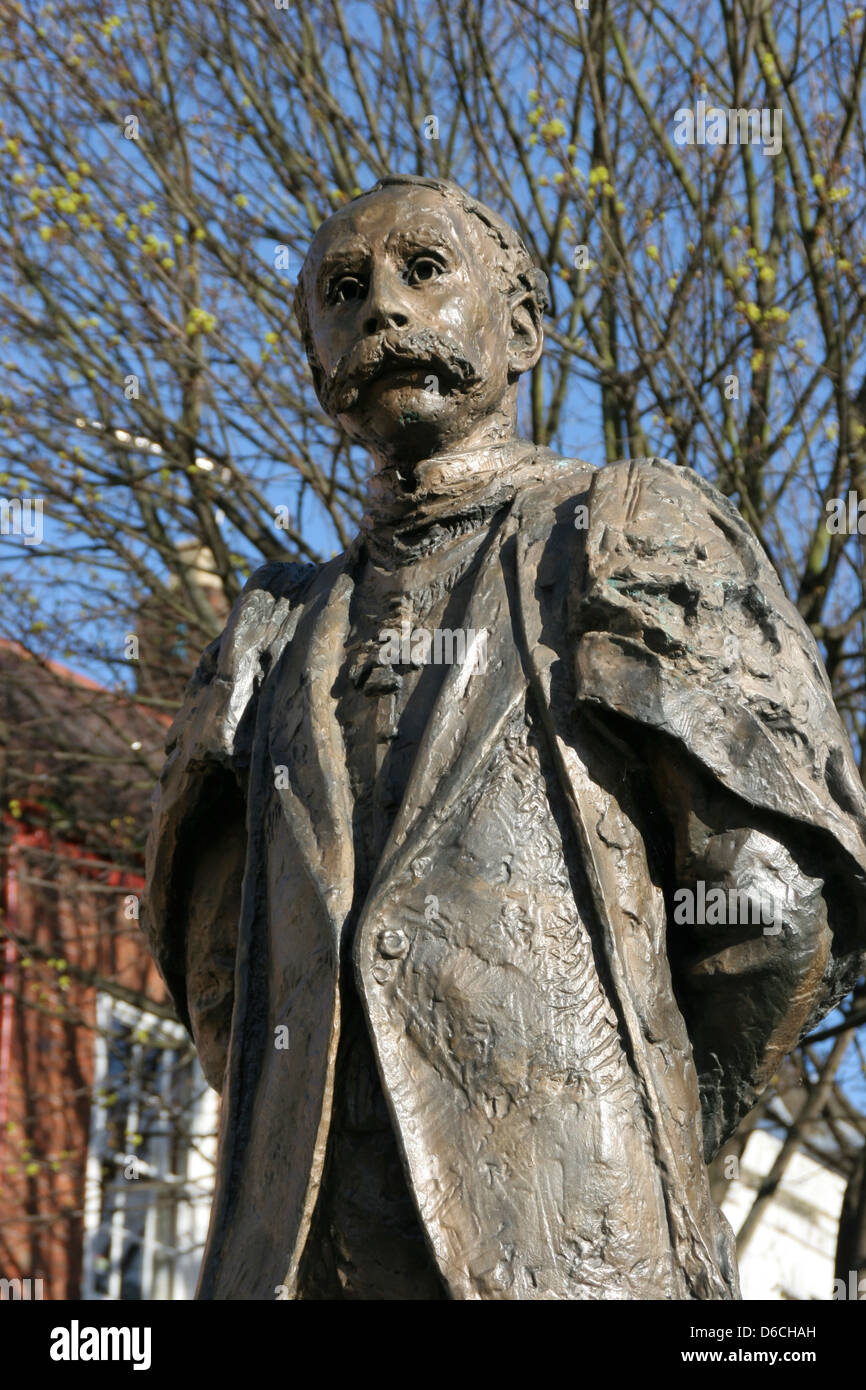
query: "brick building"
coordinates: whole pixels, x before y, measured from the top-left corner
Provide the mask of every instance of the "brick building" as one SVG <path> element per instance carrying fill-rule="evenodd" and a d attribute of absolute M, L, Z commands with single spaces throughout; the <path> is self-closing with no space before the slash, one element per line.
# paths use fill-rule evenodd
<path fill-rule="evenodd" d="M 85 1299 L 191 1298 L 206 1230 L 212 1183 L 216 1104 L 148 954 L 136 919 L 143 884 L 142 841 L 168 717 L 159 707 L 116 696 L 53 662 L 38 661 L 13 642 L 0 644 L 0 882 L 3 915 L 0 932 L 0 1296 Z"/>

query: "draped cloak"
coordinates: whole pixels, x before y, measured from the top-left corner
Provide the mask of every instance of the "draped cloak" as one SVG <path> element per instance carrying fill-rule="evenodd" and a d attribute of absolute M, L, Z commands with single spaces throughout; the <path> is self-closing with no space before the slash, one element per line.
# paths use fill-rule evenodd
<path fill-rule="evenodd" d="M 569 1297 L 554 1258 L 530 1287 L 521 1255 L 556 1247 L 557 1203 L 528 1173 L 522 1198 L 509 1203 L 477 1162 L 482 1132 L 490 1149 L 489 1122 L 411 1040 L 406 1013 L 417 1005 L 429 893 L 440 895 L 436 848 L 473 774 L 529 691 L 538 710 L 580 851 L 619 1024 L 641 1092 L 663 1188 L 671 1242 L 689 1298 L 737 1296 L 729 1241 L 710 1198 L 705 1164 L 754 1101 L 773 1062 L 850 989 L 862 968 L 866 929 L 866 798 L 814 639 L 783 591 L 760 545 L 730 502 L 691 471 L 651 457 L 594 467 L 537 449 L 475 576 L 463 626 L 486 633 L 486 671 L 455 663 L 445 675 L 384 850 L 357 918 L 353 950 L 357 982 L 410 1190 L 445 1285 L 453 1299 Z M 351 799 L 334 692 L 347 636 L 355 547 L 320 567 L 269 563 L 251 577 L 222 634 L 205 652 L 167 741 L 167 762 L 154 798 L 145 922 L 152 949 L 213 1085 L 223 1090 L 217 1183 L 198 1297 L 218 1299 L 292 1297 L 321 1178 L 328 1133 L 339 1024 L 340 935 L 352 912 L 355 882 Z M 812 848 L 826 885 L 833 942 L 785 1002 L 786 942 L 740 932 L 710 960 L 672 947 L 669 905 L 651 859 L 629 732 L 679 749 L 707 780 Z M 513 1106 L 509 1122 L 528 1151 L 554 1115 L 541 1149 L 569 1145 L 568 1106 Z M 702 1000 L 722 990 L 726 1027 L 702 1028 Z M 273 1046 L 279 1027 L 287 1029 L 288 1051 Z"/>

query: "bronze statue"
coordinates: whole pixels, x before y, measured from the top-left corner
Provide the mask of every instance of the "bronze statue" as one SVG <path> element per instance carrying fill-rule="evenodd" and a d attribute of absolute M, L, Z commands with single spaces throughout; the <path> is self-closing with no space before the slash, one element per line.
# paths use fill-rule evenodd
<path fill-rule="evenodd" d="M 148 855 L 150 943 L 213 1086 L 223 1091 L 218 1180 L 198 1297 L 216 1299 L 724 1299 L 739 1297 L 730 1230 L 711 1201 L 705 1166 L 800 1036 L 851 988 L 863 961 L 866 800 L 816 646 L 755 538 L 730 502 L 690 470 L 650 457 L 595 468 L 516 437 L 518 379 L 539 360 L 547 286 L 513 229 L 450 182 L 395 176 L 340 209 L 317 230 L 299 281 L 296 307 L 319 401 L 375 462 L 364 526 L 346 551 L 320 567 L 270 562 L 251 577 L 221 637 L 206 650 L 169 738 Z"/>

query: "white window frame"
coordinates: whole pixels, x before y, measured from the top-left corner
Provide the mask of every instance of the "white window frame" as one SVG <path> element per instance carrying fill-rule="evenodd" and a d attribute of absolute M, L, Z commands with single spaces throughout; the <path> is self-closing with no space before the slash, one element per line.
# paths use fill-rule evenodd
<path fill-rule="evenodd" d="M 139 1063 L 144 1049 L 164 1048 L 165 1062 L 160 1064 L 156 1089 L 167 1101 L 175 1061 L 191 1047 L 188 1035 L 181 1025 L 101 991 L 96 998 L 97 1025 L 89 1141 L 85 1183 L 83 1300 L 120 1301 L 122 1284 L 121 1254 L 128 1236 L 140 1244 L 142 1253 L 141 1299 L 149 1300 L 193 1298 L 207 1231 L 215 1170 L 218 1097 L 206 1082 L 196 1057 L 192 1064 L 194 1098 L 184 1114 L 184 1126 L 190 1141 L 185 1147 L 185 1173 L 175 1174 L 169 1168 L 173 1137 L 167 1111 L 165 1133 L 149 1138 L 149 1163 L 139 1162 L 139 1177 L 124 1178 L 124 1169 L 137 1152 L 132 1140 L 140 1125 Z M 110 1108 L 104 1103 L 110 1079 L 110 1041 L 118 1028 L 130 1032 L 132 1064 L 123 1154 L 110 1151 Z M 175 1232 L 173 1245 L 164 1245 L 157 1236 L 160 1205 L 167 1202 L 174 1208 Z M 146 1204 L 143 1236 L 127 1229 L 125 1216 L 135 1203 L 139 1216 L 142 1197 L 152 1194 L 154 1200 Z M 107 1224 L 110 1235 L 107 1271 L 101 1253 Z M 105 1163 L 115 1164 L 117 1177 L 104 1183 Z M 103 1205 L 106 1198 L 111 1220 L 103 1222 Z M 96 1291 L 107 1274 L 107 1290 Z"/>

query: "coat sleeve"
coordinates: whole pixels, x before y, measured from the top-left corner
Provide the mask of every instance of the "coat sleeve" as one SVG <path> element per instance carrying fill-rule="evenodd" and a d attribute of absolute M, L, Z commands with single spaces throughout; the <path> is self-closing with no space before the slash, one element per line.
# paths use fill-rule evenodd
<path fill-rule="evenodd" d="M 689 1028 L 701 1083 L 708 1154 L 713 1152 L 748 1109 L 784 1054 L 857 982 L 866 952 L 866 798 L 814 638 L 784 593 L 762 548 L 730 502 L 695 474 L 660 460 L 641 460 L 604 467 L 593 477 L 580 594 L 576 607 L 576 691 L 583 708 L 622 730 L 649 770 L 655 801 L 671 832 L 666 887 L 670 896 L 682 888 L 752 894 L 766 889 L 783 905 L 770 929 L 757 912 L 747 925 L 676 922 L 670 899 L 668 942 L 674 981 Z"/>
<path fill-rule="evenodd" d="M 252 576 L 232 611 L 224 632 L 204 652 L 166 739 L 166 762 L 154 795 L 152 820 L 146 855 L 146 883 L 143 924 L 153 956 L 174 1000 L 180 1018 L 193 1037 L 207 1081 L 218 1091 L 222 1087 L 233 1009 L 235 959 L 242 884 L 246 858 L 246 785 L 259 688 L 277 650 L 291 633 L 294 603 L 310 567 L 277 563 L 264 566 Z"/>

